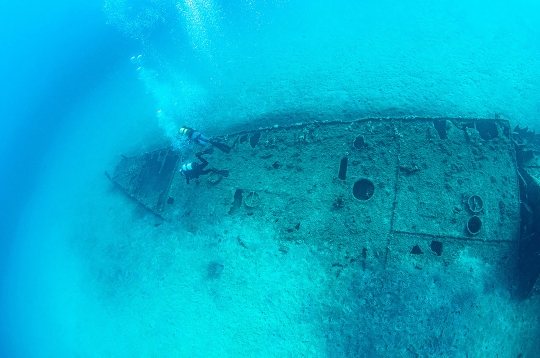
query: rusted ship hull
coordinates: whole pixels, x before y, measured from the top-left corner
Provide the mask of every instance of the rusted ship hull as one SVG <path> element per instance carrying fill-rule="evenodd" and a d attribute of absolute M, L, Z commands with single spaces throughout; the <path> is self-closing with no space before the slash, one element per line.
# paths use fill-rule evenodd
<path fill-rule="evenodd" d="M 485 262 L 508 287 L 516 287 L 523 231 L 520 181 L 522 177 L 516 153 L 515 135 L 506 120 L 396 118 L 377 118 L 345 122 L 321 122 L 274 127 L 236 133 L 216 138 L 234 148 L 229 154 L 216 151 L 207 157 L 210 166 L 231 171 L 225 178 L 214 172 L 188 184 L 177 170 L 181 155 L 172 148 L 123 159 L 110 179 L 136 200 L 164 219 L 183 222 L 190 232 L 211 226 L 226 233 L 243 226 L 265 228 L 279 242 L 302 242 L 330 249 L 334 262 L 361 261 L 362 267 L 397 268 L 407 264 L 420 269 L 434 266 L 450 268 L 464 252 Z M 196 160 L 191 153 L 183 153 L 186 162 Z"/>

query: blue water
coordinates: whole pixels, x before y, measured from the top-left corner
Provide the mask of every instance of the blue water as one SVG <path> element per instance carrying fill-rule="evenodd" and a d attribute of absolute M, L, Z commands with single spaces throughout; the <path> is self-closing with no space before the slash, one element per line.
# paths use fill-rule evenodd
<path fill-rule="evenodd" d="M 213 356 L 280 356 L 300 354 L 295 340 L 308 337 L 309 326 L 295 336 L 292 328 L 281 327 L 283 350 L 268 348 L 257 350 L 257 330 L 265 330 L 264 325 L 233 321 L 235 309 L 217 305 L 202 293 L 201 283 L 188 275 L 179 286 L 190 288 L 181 294 L 167 260 L 172 238 L 166 235 L 153 237 L 151 217 L 133 210 L 116 210 L 131 203 L 111 189 L 102 172 L 114 164 L 119 154 L 135 154 L 173 141 L 177 128 L 185 123 L 212 133 L 313 119 L 346 119 L 373 116 L 442 116 L 499 117 L 540 130 L 540 4 L 535 1 L 419 1 L 217 1 L 94 1 L 2 4 L 0 14 L 0 66 L 3 74 L 0 83 L 0 231 L 0 357 Z M 185 262 L 196 263 L 196 239 L 184 242 Z M 327 356 L 322 339 L 304 356 Z M 149 237 L 164 244 L 149 251 L 145 243 Z M 125 239 L 130 243 L 131 250 L 114 246 Z M 533 321 L 528 332 L 538 332 L 538 321 Z M 270 317 L 271 324 L 287 315 Z M 271 267 L 271 259 L 259 264 Z M 254 311 L 260 302 L 253 298 Z"/>

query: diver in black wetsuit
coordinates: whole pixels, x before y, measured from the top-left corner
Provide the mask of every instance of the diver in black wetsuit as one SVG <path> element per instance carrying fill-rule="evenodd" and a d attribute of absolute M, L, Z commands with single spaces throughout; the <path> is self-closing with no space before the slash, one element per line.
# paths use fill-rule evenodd
<path fill-rule="evenodd" d="M 203 146 L 208 143 L 222 151 L 229 154 L 231 147 L 222 143 L 217 142 L 197 131 L 191 128 L 183 126 L 179 130 L 180 134 L 186 136 L 190 140 L 199 145 Z"/>
<path fill-rule="evenodd" d="M 185 164 L 181 166 L 180 172 L 185 178 L 188 185 L 190 180 L 199 178 L 201 175 L 205 175 L 211 172 L 216 173 L 225 177 L 229 176 L 229 170 L 218 170 L 214 168 L 205 169 L 209 162 L 201 156 L 204 154 L 209 154 L 213 153 L 213 148 L 209 148 L 202 152 L 196 153 L 196 157 L 202 162 L 200 163 L 193 163 Z"/>

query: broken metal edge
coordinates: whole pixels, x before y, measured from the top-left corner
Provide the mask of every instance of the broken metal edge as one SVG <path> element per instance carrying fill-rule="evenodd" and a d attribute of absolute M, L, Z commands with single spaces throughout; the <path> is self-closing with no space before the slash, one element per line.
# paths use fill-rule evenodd
<path fill-rule="evenodd" d="M 135 201 L 142 206 L 147 210 L 156 216 L 165 221 L 171 221 L 169 220 L 164 217 L 159 213 L 146 205 L 137 198 L 131 194 L 122 186 L 112 178 L 108 172 L 104 170 L 104 175 L 113 183 L 115 187 L 119 189 Z"/>

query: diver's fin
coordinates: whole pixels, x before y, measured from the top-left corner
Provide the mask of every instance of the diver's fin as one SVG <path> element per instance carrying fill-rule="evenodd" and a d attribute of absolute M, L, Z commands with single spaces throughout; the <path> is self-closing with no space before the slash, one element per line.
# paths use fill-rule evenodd
<path fill-rule="evenodd" d="M 229 175 L 229 170 L 220 170 L 212 168 L 212 171 L 216 173 L 225 177 L 228 177 Z"/>
<path fill-rule="evenodd" d="M 223 152 L 227 153 L 228 155 L 229 151 L 230 153 L 231 147 L 225 144 L 213 141 L 210 141 L 211 144 Z"/>

